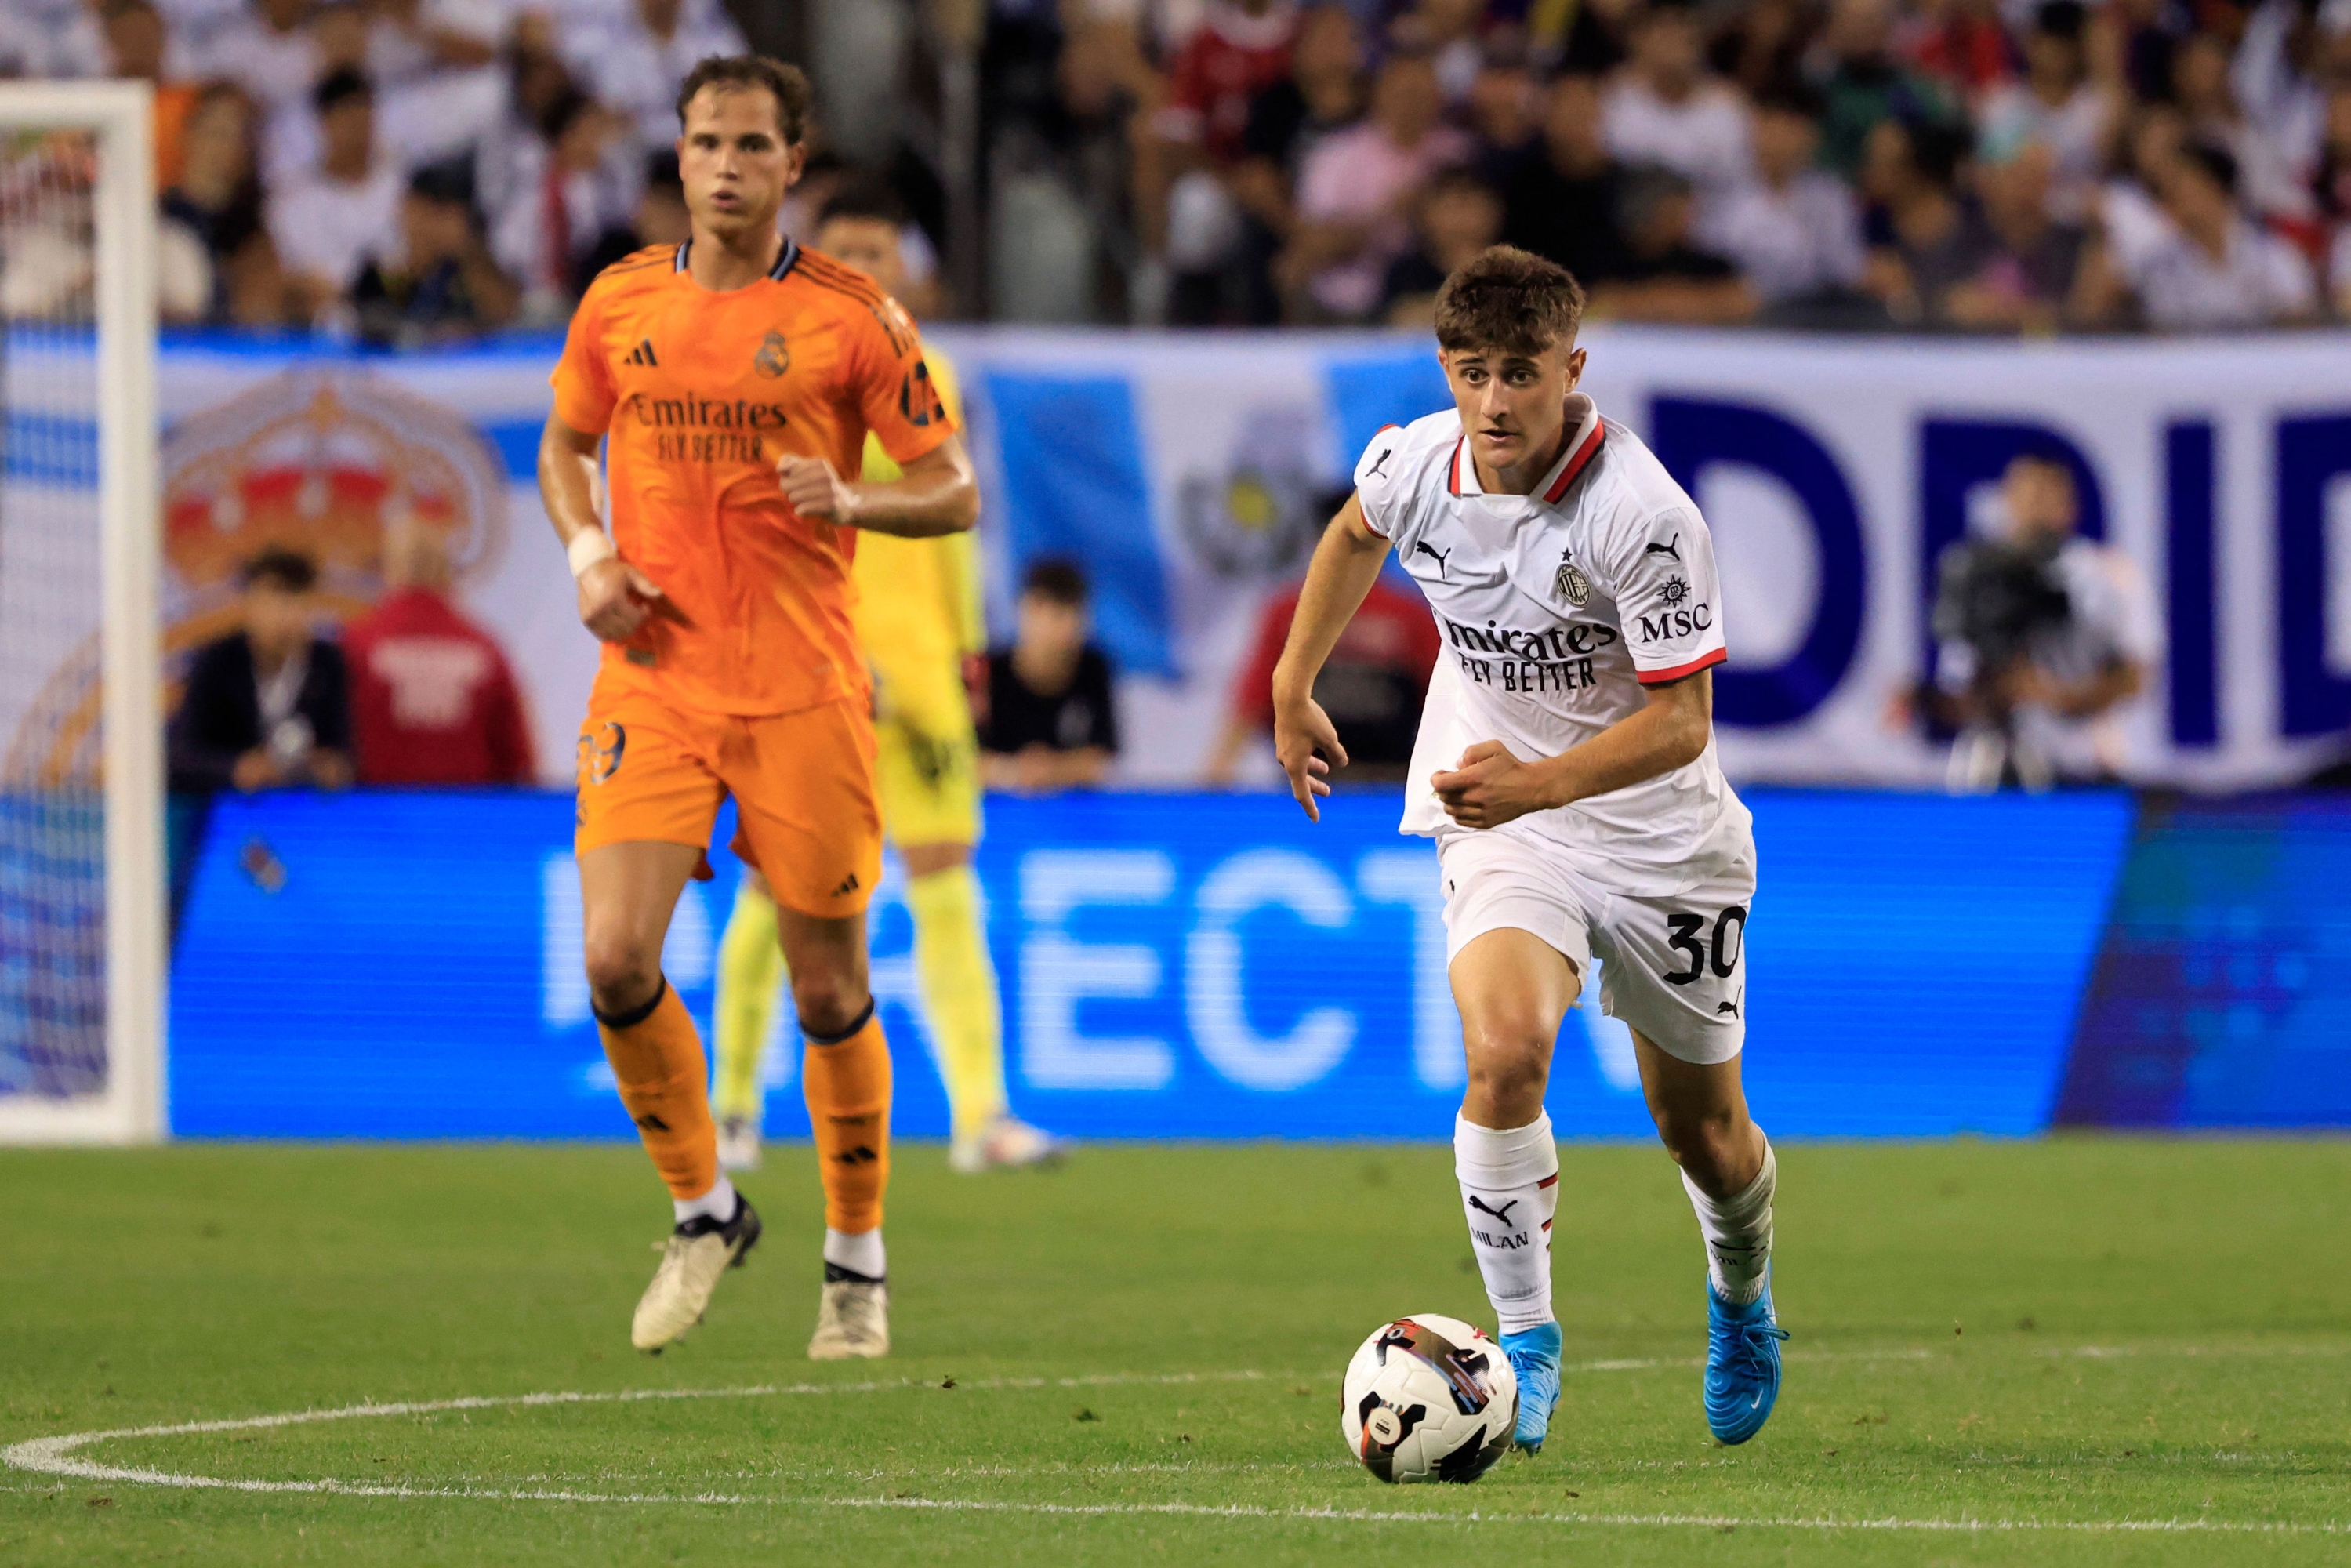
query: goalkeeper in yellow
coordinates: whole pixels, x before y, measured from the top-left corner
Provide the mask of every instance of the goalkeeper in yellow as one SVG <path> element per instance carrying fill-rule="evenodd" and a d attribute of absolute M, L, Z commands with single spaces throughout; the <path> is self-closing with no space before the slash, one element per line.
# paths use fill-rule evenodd
<path fill-rule="evenodd" d="M 965 1173 L 1045 1163 L 1063 1153 L 1060 1141 L 1010 1116 L 1006 1092 L 997 981 L 982 924 L 980 888 L 971 862 L 980 827 L 980 786 L 974 721 L 962 674 L 965 659 L 986 650 L 976 538 L 967 532 L 917 540 L 861 532 L 853 565 L 856 633 L 874 678 L 879 784 L 884 830 L 904 865 L 923 1000 L 952 1112 L 951 1166 Z M 775 904 L 758 873 L 747 870 L 722 941 L 715 1019 L 718 1061 L 713 1107 L 719 1120 L 718 1161 L 726 1169 L 755 1168 L 759 1159 L 763 1053 L 785 977 Z M 886 191 L 848 188 L 824 204 L 812 248 L 870 275 L 894 298 L 905 281 L 901 212 Z M 962 414 L 952 366 L 935 346 L 925 346 L 932 382 L 959 427 Z M 884 482 L 897 477 L 897 467 L 869 435 L 862 477 Z"/>

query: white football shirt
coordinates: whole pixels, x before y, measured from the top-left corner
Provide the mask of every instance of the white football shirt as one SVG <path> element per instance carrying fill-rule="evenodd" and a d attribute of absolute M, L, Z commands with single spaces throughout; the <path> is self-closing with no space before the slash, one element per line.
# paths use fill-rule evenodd
<path fill-rule="evenodd" d="M 1588 396 L 1569 398 L 1570 437 L 1563 455 L 1530 497 L 1484 495 L 1456 412 L 1447 410 L 1374 437 L 1353 476 L 1367 526 L 1390 540 L 1431 605 L 1443 643 L 1416 742 L 1401 831 L 1420 835 L 1452 829 L 1428 781 L 1478 741 L 1499 740 L 1523 761 L 1559 755 L 1644 707 L 1643 685 L 1689 676 L 1726 658 L 1719 585 L 1709 535 L 1694 502 L 1635 434 L 1602 418 Z M 1656 896 L 1684 892 L 1748 844 L 1751 819 L 1723 778 L 1712 737 L 1699 758 L 1661 777 L 1489 829 L 1558 850 L 1625 893 Z"/>

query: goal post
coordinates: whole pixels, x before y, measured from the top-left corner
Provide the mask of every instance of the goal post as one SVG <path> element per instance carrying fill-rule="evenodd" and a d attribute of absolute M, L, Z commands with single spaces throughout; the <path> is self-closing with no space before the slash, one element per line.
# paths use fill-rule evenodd
<path fill-rule="evenodd" d="M 156 371 L 158 227 L 151 89 L 142 82 L 0 82 L 0 1143 L 134 1143 L 165 1136 L 166 906 Z"/>

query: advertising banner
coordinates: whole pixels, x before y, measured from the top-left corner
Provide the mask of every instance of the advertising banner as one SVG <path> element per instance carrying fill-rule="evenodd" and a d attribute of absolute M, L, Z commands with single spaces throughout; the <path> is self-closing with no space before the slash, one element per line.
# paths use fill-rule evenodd
<path fill-rule="evenodd" d="M 1006 1071 L 1016 1112 L 1076 1137 L 1445 1138 L 1460 1101 L 1465 1061 L 1445 971 L 1441 899 L 1433 847 L 1396 833 L 1397 793 L 1342 790 L 1312 825 L 1287 800 L 1261 795 L 1099 795 L 991 802 L 978 862 L 1003 1005 Z M 569 799 L 554 793 L 270 795 L 217 803 L 180 936 L 172 990 L 171 1121 L 180 1137 L 627 1137 L 588 1004 Z M 1780 1136 L 2021 1135 L 2047 1124 L 2130 830 L 2131 802 L 2118 794 L 1974 799 L 1762 790 L 1752 797 L 1762 880 L 1736 962 L 1748 966 L 1746 1076 L 1758 1117 Z M 1599 1010 L 1597 967 L 1554 1055 L 1549 1109 L 1562 1136 L 1651 1136 L 1629 1031 Z M 873 987 L 895 1051 L 899 1132 L 937 1137 L 948 1125 L 914 980 L 911 922 L 893 868 L 872 907 Z M 731 907 L 736 861 L 717 853 L 718 880 L 688 886 L 668 935 L 664 970 L 708 1035 L 716 940 Z M 768 1127 L 778 1135 L 805 1135 L 797 1040 L 777 1039 L 768 1050 Z"/>
<path fill-rule="evenodd" d="M 1717 677 L 1725 765 L 1741 780 L 1932 784 L 1944 768 L 1938 748 L 1888 719 L 1888 704 L 1921 672 L 1930 577 L 1940 548 L 1988 520 L 2001 468 L 2023 445 L 2054 446 L 2076 472 L 2085 532 L 2119 550 L 2144 582 L 2162 650 L 2123 727 L 2132 778 L 2200 787 L 2287 783 L 2335 756 L 2351 716 L 2351 334 L 2059 343 L 1835 339 L 1600 327 L 1588 333 L 1590 390 L 1605 413 L 1647 440 L 1705 508 L 1721 556 L 1731 662 Z M 1128 748 L 1120 780 L 1164 787 L 1195 780 L 1212 747 L 1266 599 L 1301 570 L 1332 497 L 1371 434 L 1446 405 L 1447 392 L 1426 340 L 1390 334 L 1097 334 L 941 329 L 931 337 L 961 365 L 985 488 L 993 622 L 1008 632 L 1012 588 L 1024 563 L 1052 553 L 1078 557 L 1094 579 L 1097 635 L 1118 664 Z M 391 357 L 205 338 L 167 346 L 162 364 L 169 642 L 180 653 L 227 624 L 233 564 L 264 541 L 296 542 L 322 559 L 330 603 L 352 610 L 373 598 L 381 530 L 404 518 L 443 529 L 456 548 L 462 598 L 509 651 L 533 708 L 542 775 L 565 779 L 594 656 L 537 500 L 533 474 L 554 340 Z M 43 703 L 77 701 L 68 678 Z"/>

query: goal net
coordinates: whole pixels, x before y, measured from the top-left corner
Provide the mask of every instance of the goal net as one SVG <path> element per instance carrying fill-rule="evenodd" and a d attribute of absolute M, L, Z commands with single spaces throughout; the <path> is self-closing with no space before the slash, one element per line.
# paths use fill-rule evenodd
<path fill-rule="evenodd" d="M 155 590 L 161 543 L 154 485 L 155 215 L 148 89 L 138 83 L 0 83 L 0 1142 L 120 1141 L 161 1135 L 163 934 L 160 658 Z"/>

